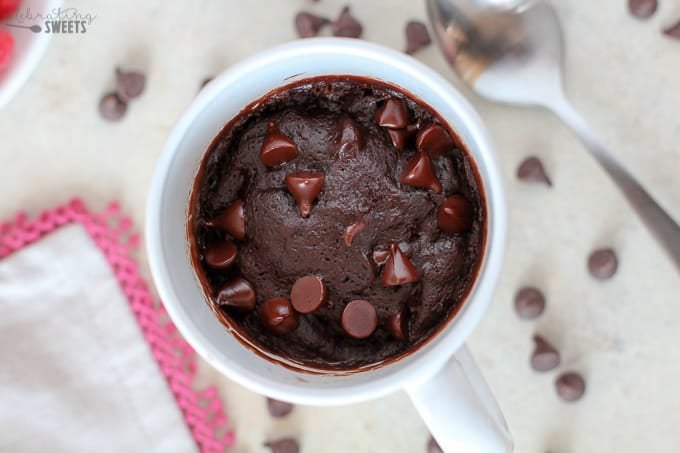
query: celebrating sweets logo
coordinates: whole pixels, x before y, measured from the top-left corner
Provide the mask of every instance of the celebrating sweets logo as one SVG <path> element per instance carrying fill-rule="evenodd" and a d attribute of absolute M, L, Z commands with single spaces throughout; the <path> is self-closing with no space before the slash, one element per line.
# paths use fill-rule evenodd
<path fill-rule="evenodd" d="M 32 11 L 31 8 L 27 8 L 23 11 L 16 12 L 16 23 L 5 23 L 4 26 L 29 30 L 34 33 L 59 34 L 85 34 L 96 18 L 93 14 L 80 12 L 74 8 L 55 8 L 48 12 L 42 13 Z"/>

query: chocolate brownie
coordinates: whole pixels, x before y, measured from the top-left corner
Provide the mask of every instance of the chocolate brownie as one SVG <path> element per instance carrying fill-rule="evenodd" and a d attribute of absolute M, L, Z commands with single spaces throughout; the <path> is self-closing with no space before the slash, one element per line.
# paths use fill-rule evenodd
<path fill-rule="evenodd" d="M 195 183 L 190 206 L 189 234 L 196 271 L 219 318 L 250 344 L 279 357 L 317 369 L 350 370 L 384 361 L 411 351 L 438 330 L 460 307 L 476 276 L 483 251 L 486 225 L 484 198 L 475 165 L 453 131 L 426 105 L 391 85 L 369 79 L 339 76 L 308 79 L 283 87 L 247 107 L 224 127 L 207 151 Z"/>

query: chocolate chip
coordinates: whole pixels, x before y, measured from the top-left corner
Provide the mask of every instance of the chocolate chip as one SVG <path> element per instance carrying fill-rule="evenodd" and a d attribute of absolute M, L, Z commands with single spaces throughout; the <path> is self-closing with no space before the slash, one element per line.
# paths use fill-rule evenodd
<path fill-rule="evenodd" d="M 551 187 L 553 185 L 545 172 L 542 162 L 536 157 L 532 156 L 525 159 L 518 168 L 517 175 L 518 178 L 523 181 L 544 183 Z"/>
<path fill-rule="evenodd" d="M 394 129 L 402 129 L 407 127 L 410 120 L 408 110 L 403 100 L 396 98 L 392 98 L 385 101 L 376 111 L 374 117 L 375 121 L 382 127 Z"/>
<path fill-rule="evenodd" d="M 443 203 L 439 206 L 437 213 L 437 219 L 438 227 L 444 232 L 450 234 L 458 234 L 463 233 L 469 230 L 473 222 L 474 213 L 474 209 L 470 202 L 462 195 L 454 195 L 446 198 Z"/>
<path fill-rule="evenodd" d="M 205 223 L 208 226 L 218 228 L 228 233 L 237 239 L 241 240 L 245 239 L 245 223 L 243 202 L 240 200 L 235 200 L 229 207 L 216 217 Z"/>
<path fill-rule="evenodd" d="M 536 335 L 534 337 L 535 347 L 530 360 L 532 368 L 536 371 L 543 372 L 549 371 L 555 369 L 560 363 L 560 355 L 558 351 L 542 337 Z"/>
<path fill-rule="evenodd" d="M 598 280 L 606 280 L 614 276 L 618 267 L 618 259 L 616 253 L 611 249 L 600 249 L 591 253 L 588 260 L 588 268 L 591 275 Z"/>
<path fill-rule="evenodd" d="M 423 151 L 429 154 L 433 159 L 445 153 L 454 150 L 455 144 L 449 134 L 441 125 L 435 124 L 431 124 L 420 131 L 416 140 L 416 146 L 419 151 Z"/>
<path fill-rule="evenodd" d="M 434 167 L 428 154 L 420 151 L 407 160 L 399 180 L 402 184 L 418 188 L 422 188 L 429 189 L 440 194 L 442 187 L 436 175 Z"/>
<path fill-rule="evenodd" d="M 361 37 L 363 30 L 361 23 L 357 19 L 352 16 L 349 6 L 345 6 L 342 10 L 337 20 L 332 23 L 332 31 L 334 36 L 340 37 L 357 38 Z"/>
<path fill-rule="evenodd" d="M 680 21 L 678 21 L 678 22 L 671 26 L 663 30 L 663 33 L 667 36 L 676 39 L 680 39 Z"/>
<path fill-rule="evenodd" d="M 419 274 L 415 267 L 406 255 L 402 251 L 397 244 L 392 243 L 390 247 L 390 254 L 385 264 L 381 278 L 382 287 L 396 286 L 419 281 Z"/>
<path fill-rule="evenodd" d="M 308 217 L 311 212 L 313 202 L 322 190 L 325 178 L 324 173 L 304 171 L 297 171 L 290 174 L 285 177 L 286 184 L 291 194 L 297 203 L 302 217 Z"/>
<path fill-rule="evenodd" d="M 103 96 L 99 104 L 99 110 L 102 117 L 107 120 L 112 121 L 120 120 L 125 114 L 127 110 L 127 104 L 115 93 L 110 93 Z"/>
<path fill-rule="evenodd" d="M 650 17 L 656 12 L 658 5 L 657 0 L 628 0 L 628 4 L 629 10 L 633 16 L 641 19 L 645 19 Z"/>
<path fill-rule="evenodd" d="M 264 325 L 269 328 L 272 332 L 282 335 L 294 331 L 298 326 L 298 322 L 297 315 L 289 300 L 282 298 L 274 298 L 265 302 L 260 309 L 260 317 Z"/>
<path fill-rule="evenodd" d="M 407 46 L 405 52 L 408 54 L 413 54 L 419 50 L 431 44 L 431 39 L 427 28 L 425 24 L 419 21 L 409 21 L 406 26 L 405 30 Z"/>
<path fill-rule="evenodd" d="M 268 130 L 260 152 L 260 157 L 263 163 L 271 168 L 293 160 L 297 158 L 297 146 L 291 139 L 285 136 L 273 122 L 269 122 Z"/>
<path fill-rule="evenodd" d="M 375 263 L 380 266 L 386 263 L 391 253 L 387 250 L 374 250 L 372 255 Z"/>
<path fill-rule="evenodd" d="M 220 240 L 210 244 L 207 248 L 204 254 L 205 261 L 208 266 L 215 268 L 224 269 L 230 267 L 235 261 L 237 257 L 237 249 L 234 243 L 228 240 Z"/>
<path fill-rule="evenodd" d="M 228 282 L 220 289 L 216 299 L 216 304 L 220 306 L 233 308 L 235 309 L 247 311 L 254 309 L 256 304 L 255 291 L 249 282 L 243 278 L 239 277 Z"/>
<path fill-rule="evenodd" d="M 208 77 L 204 79 L 203 80 L 200 85 L 200 88 L 198 89 L 202 89 L 209 83 L 213 80 L 213 77 Z"/>
<path fill-rule="evenodd" d="M 299 453 L 299 444 L 297 440 L 293 438 L 284 438 L 278 440 L 266 442 L 264 445 L 270 449 L 272 453 Z"/>
<path fill-rule="evenodd" d="M 322 27 L 330 22 L 329 19 L 311 14 L 306 12 L 299 12 L 295 18 L 295 26 L 297 33 L 300 38 L 308 38 L 316 36 L 321 28 Z"/>
<path fill-rule="evenodd" d="M 439 445 L 433 437 L 431 437 L 428 443 L 427 449 L 429 453 L 444 453 L 440 446 Z"/>
<path fill-rule="evenodd" d="M 410 139 L 416 134 L 417 130 L 417 125 L 413 124 L 409 124 L 406 128 L 400 129 L 387 129 L 387 132 L 394 146 L 399 150 L 403 150 Z"/>
<path fill-rule="evenodd" d="M 291 291 L 291 302 L 296 311 L 305 314 L 311 313 L 317 310 L 323 303 L 326 297 L 326 289 L 322 280 L 316 276 L 306 276 L 297 280 L 294 284 Z"/>
<path fill-rule="evenodd" d="M 277 418 L 285 417 L 293 411 L 294 405 L 290 403 L 274 399 L 267 398 L 267 407 L 269 412 L 272 417 Z"/>
<path fill-rule="evenodd" d="M 341 159 L 353 158 L 358 156 L 359 152 L 365 145 L 363 136 L 357 124 L 350 117 L 343 117 L 338 121 L 339 143 L 338 157 Z"/>
<path fill-rule="evenodd" d="M 545 298 L 541 291 L 532 287 L 524 287 L 519 290 L 515 296 L 515 301 L 514 303 L 516 312 L 521 319 L 535 319 L 543 313 L 545 306 Z"/>
<path fill-rule="evenodd" d="M 361 232 L 365 230 L 368 224 L 367 224 L 366 220 L 362 219 L 350 225 L 345 228 L 344 237 L 344 243 L 350 248 L 355 237 L 359 235 Z"/>
<path fill-rule="evenodd" d="M 581 399 L 585 392 L 586 385 L 584 379 L 580 374 L 573 372 L 567 372 L 559 376 L 555 381 L 555 385 L 558 396 L 564 401 L 571 402 Z"/>
<path fill-rule="evenodd" d="M 407 340 L 408 330 L 408 314 L 406 308 L 402 306 L 398 311 L 389 316 L 385 325 L 386 329 L 390 332 L 392 336 L 400 340 Z"/>
<path fill-rule="evenodd" d="M 378 320 L 376 310 L 367 300 L 354 300 L 347 304 L 343 311 L 341 321 L 343 328 L 348 334 L 354 338 L 361 339 L 369 337 L 376 329 Z"/>
<path fill-rule="evenodd" d="M 144 91 L 146 83 L 146 76 L 139 72 L 132 71 L 126 72 L 116 68 L 117 92 L 120 98 L 125 101 L 129 101 L 140 96 Z"/>

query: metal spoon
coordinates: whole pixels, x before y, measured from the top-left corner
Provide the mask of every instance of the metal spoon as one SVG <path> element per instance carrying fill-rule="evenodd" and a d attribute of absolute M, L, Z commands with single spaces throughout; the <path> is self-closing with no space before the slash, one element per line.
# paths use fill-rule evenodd
<path fill-rule="evenodd" d="M 568 101 L 564 93 L 562 81 L 563 40 L 559 19 L 551 5 L 541 0 L 426 0 L 429 18 L 440 46 L 452 68 L 479 94 L 491 100 L 520 105 L 541 105 L 551 110 L 572 130 L 621 190 L 634 209 L 680 270 L 680 227 L 621 164 Z"/>

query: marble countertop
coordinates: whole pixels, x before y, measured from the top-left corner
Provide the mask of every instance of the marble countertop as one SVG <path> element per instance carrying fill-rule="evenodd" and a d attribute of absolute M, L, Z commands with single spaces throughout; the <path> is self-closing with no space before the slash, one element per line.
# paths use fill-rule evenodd
<path fill-rule="evenodd" d="M 480 99 L 461 87 L 483 116 L 495 140 L 505 176 L 510 209 L 510 234 L 504 272 L 490 310 L 468 343 L 505 411 L 518 453 L 677 451 L 677 427 L 680 423 L 680 350 L 677 346 L 680 317 L 680 276 L 607 178 L 572 135 L 548 111 L 499 106 Z M 196 93 L 201 80 L 259 50 L 293 39 L 292 15 L 301 8 L 333 17 L 346 2 L 352 4 L 354 14 L 365 24 L 365 39 L 400 49 L 404 48 L 403 27 L 408 18 L 425 19 L 424 2 L 409 0 L 378 0 L 371 2 L 336 0 L 279 0 L 168 2 L 157 0 L 112 2 L 76 0 L 65 3 L 97 17 L 85 34 L 55 36 L 45 58 L 25 88 L 0 113 L 0 157 L 2 164 L 0 219 L 22 208 L 34 213 L 78 194 L 96 209 L 117 198 L 142 228 L 146 194 L 156 159 L 171 126 Z M 631 171 L 677 220 L 680 216 L 680 44 L 662 36 L 659 30 L 680 18 L 680 3 L 663 1 L 655 17 L 643 22 L 629 17 L 625 0 L 563 0 L 556 3 L 566 33 L 566 88 L 571 99 Z M 262 398 L 204 368 L 202 377 L 220 382 L 239 441 L 233 452 L 261 452 L 263 439 L 287 435 L 300 436 L 304 452 L 424 452 L 428 433 L 404 393 L 360 405 L 328 409 L 298 408 L 285 420 L 270 420 Z M 551 340 L 562 351 L 563 369 L 581 371 L 587 379 L 587 394 L 579 403 L 565 404 L 556 397 L 552 384 L 557 373 L 535 374 L 528 364 L 535 332 Z M 143 69 L 148 75 L 148 88 L 120 124 L 106 123 L 97 114 L 98 98 L 113 87 L 114 66 Z M 544 289 L 548 302 L 546 313 L 535 322 L 520 321 L 513 312 L 512 299 L 516 290 L 527 283 Z M 585 263 L 590 250 L 603 245 L 617 249 L 621 266 L 612 281 L 596 282 L 588 275 Z M 527 155 L 539 155 L 553 181 L 552 189 L 520 183 L 514 177 L 518 163 Z M 431 47 L 416 55 L 460 87 L 435 47 Z"/>

